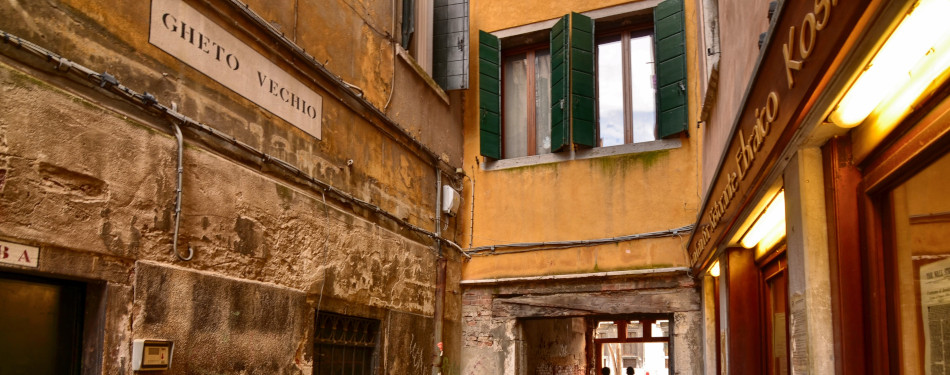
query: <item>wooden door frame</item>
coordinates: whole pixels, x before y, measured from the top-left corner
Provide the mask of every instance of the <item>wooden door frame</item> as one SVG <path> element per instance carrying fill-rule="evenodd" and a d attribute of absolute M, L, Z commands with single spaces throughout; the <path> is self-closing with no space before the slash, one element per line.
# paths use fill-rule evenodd
<path fill-rule="evenodd" d="M 888 197 L 890 191 L 950 151 L 950 82 L 944 84 L 919 106 L 859 166 L 851 163 L 849 137 L 836 139 L 823 146 L 827 194 L 830 259 L 832 286 L 832 302 L 835 337 L 836 373 L 841 374 L 891 374 L 901 372 L 900 326 L 889 323 L 898 321 L 897 295 L 894 288 L 894 270 L 886 241 Z"/>

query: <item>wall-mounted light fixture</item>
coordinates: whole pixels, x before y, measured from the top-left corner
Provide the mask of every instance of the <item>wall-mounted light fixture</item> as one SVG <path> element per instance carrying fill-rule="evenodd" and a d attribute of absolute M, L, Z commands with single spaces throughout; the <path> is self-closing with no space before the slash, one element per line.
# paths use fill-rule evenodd
<path fill-rule="evenodd" d="M 720 264 L 718 260 L 713 263 L 713 265 L 709 268 L 708 272 L 710 276 L 715 277 L 719 277 L 720 275 Z"/>
<path fill-rule="evenodd" d="M 950 0 L 920 0 L 911 11 L 900 23 L 844 96 L 829 117 L 830 122 L 844 128 L 850 128 L 861 124 L 874 110 L 886 105 L 898 108 L 902 113 L 939 77 L 950 67 L 950 21 L 946 18 L 950 13 Z"/>
<path fill-rule="evenodd" d="M 781 190 L 772 200 L 739 242 L 744 248 L 754 248 L 762 239 L 771 234 L 774 234 L 768 237 L 773 237 L 777 234 L 785 234 L 785 207 L 784 190 Z"/>

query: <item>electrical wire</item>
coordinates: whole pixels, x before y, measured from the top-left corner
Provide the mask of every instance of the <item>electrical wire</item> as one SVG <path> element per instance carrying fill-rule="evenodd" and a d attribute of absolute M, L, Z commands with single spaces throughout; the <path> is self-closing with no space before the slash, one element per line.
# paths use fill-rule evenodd
<path fill-rule="evenodd" d="M 484 246 L 467 249 L 466 254 L 474 256 L 483 256 L 518 253 L 547 250 L 562 249 L 607 244 L 640 239 L 656 238 L 678 236 L 684 233 L 692 231 L 695 225 L 692 224 L 681 227 L 668 230 L 636 234 L 607 238 L 588 240 L 560 241 L 548 242 L 519 243 L 495 245 Z M 518 249 L 501 252 L 495 252 L 499 249 Z"/>
<path fill-rule="evenodd" d="M 433 240 L 441 240 L 466 257 L 470 257 L 459 245 L 432 232 L 412 224 L 373 204 L 358 198 L 327 183 L 322 181 L 281 159 L 263 152 L 239 140 L 234 136 L 223 132 L 180 113 L 173 109 L 159 103 L 155 97 L 147 92 L 141 94 L 123 85 L 113 76 L 107 72 L 98 73 L 80 64 L 73 62 L 38 45 L 0 29 L 0 42 L 11 43 L 16 47 L 42 58 L 55 66 L 55 70 L 63 74 L 74 74 L 83 80 L 155 114 L 167 116 L 172 122 L 179 123 L 214 137 L 256 157 L 264 163 L 270 163 L 326 192 L 330 192 L 342 201 L 349 202 L 393 221 L 413 232 L 419 233 Z"/>

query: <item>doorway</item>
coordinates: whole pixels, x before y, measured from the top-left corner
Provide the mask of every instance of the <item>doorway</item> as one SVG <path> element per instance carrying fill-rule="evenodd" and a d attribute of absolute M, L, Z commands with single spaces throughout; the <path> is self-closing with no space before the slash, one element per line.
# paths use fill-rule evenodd
<path fill-rule="evenodd" d="M 17 274 L 0 272 L 0 324 L 0 374 L 76 374 L 80 373 L 82 345 L 82 327 L 84 308 L 85 287 L 83 283 Z"/>
<path fill-rule="evenodd" d="M 625 375 L 632 371 L 633 375 L 667 375 L 671 374 L 670 365 L 670 333 L 672 328 L 671 317 L 666 315 L 646 316 L 640 316 L 623 317 L 611 320 L 598 320 L 593 332 L 597 363 L 596 374 L 602 374 L 603 369 L 609 369 L 609 375 Z"/>

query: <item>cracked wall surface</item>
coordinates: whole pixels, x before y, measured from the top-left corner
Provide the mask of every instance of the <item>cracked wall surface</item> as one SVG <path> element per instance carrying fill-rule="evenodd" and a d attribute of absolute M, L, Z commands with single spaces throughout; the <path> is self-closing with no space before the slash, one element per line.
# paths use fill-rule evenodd
<path fill-rule="evenodd" d="M 173 373 L 312 374 L 313 320 L 317 310 L 380 320 L 382 326 L 376 353 L 380 373 L 423 373 L 439 363 L 447 374 L 459 367 L 460 261 L 458 253 L 445 246 L 440 256 L 431 239 L 375 212 L 338 198 L 232 146 L 185 127 L 179 253 L 195 250 L 192 261 L 179 261 L 172 252 L 177 172 L 176 143 L 169 121 L 64 73 L 7 43 L 0 45 L 0 240 L 40 247 L 40 264 L 35 270 L 2 265 L 0 270 L 84 281 L 90 289 L 87 325 L 104 333 L 89 332 L 84 341 L 94 343 L 83 361 L 84 373 L 131 373 L 131 340 L 157 337 L 176 341 Z M 289 164 L 412 225 L 435 232 L 436 176 L 433 161 L 407 144 L 413 136 L 449 162 L 460 164 L 461 126 L 459 116 L 406 65 L 395 62 L 390 38 L 373 30 L 393 27 L 390 1 L 312 1 L 252 2 L 248 6 L 323 62 L 330 71 L 362 89 L 366 100 L 410 132 L 406 137 L 378 127 L 378 115 L 343 102 L 338 95 L 316 88 L 324 98 L 322 140 L 309 136 L 148 43 L 149 2 L 49 1 L 11 1 L 0 4 L 1 29 L 21 36 L 98 72 L 111 72 L 126 86 L 153 94 L 160 102 Z M 286 53 L 267 49 L 253 39 L 267 36 L 231 18 L 224 26 L 283 67 L 291 63 Z M 234 16 L 218 2 L 189 2 L 215 21 Z M 445 358 L 437 359 L 435 316 L 442 303 Z M 447 261 L 446 295 L 437 296 L 437 271 L 440 257 Z M 443 222 L 447 238 L 455 237 L 456 222 Z M 316 15 L 334 22 L 315 23 Z"/>

